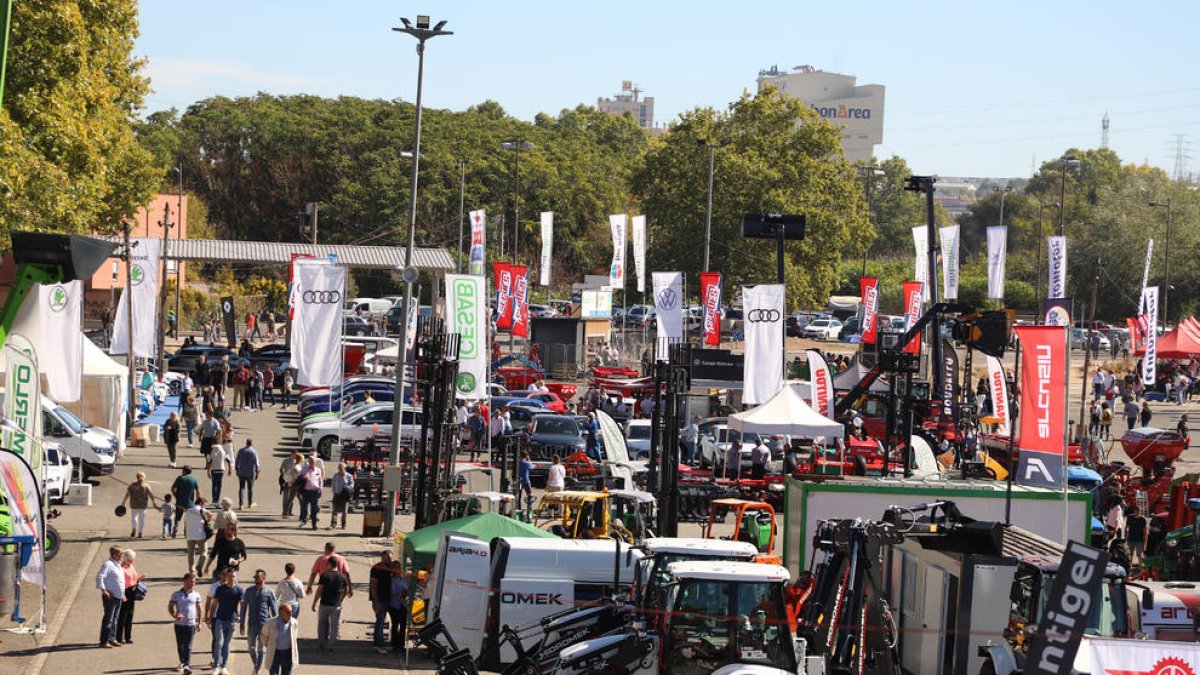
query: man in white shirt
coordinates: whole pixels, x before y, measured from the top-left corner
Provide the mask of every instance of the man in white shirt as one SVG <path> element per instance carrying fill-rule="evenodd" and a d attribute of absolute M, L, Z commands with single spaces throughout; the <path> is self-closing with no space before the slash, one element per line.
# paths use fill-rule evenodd
<path fill-rule="evenodd" d="M 554 455 L 550 468 L 549 466 L 546 490 L 547 493 L 559 492 L 565 489 L 565 479 L 566 475 L 565 470 L 558 455 Z"/>
<path fill-rule="evenodd" d="M 122 645 L 117 639 L 117 621 L 125 595 L 125 578 L 121 563 L 123 549 L 114 545 L 110 550 L 110 557 L 103 564 L 96 577 L 96 586 L 102 595 L 103 611 L 99 642 L 101 648 L 112 648 Z"/>
<path fill-rule="evenodd" d="M 195 575 L 189 571 L 184 577 L 182 588 L 173 593 L 168 604 L 168 611 L 174 622 L 174 627 L 177 651 L 180 661 L 179 670 L 186 675 L 190 675 L 192 671 L 190 664 L 194 637 L 199 628 L 202 609 L 202 599 L 199 593 L 195 591 Z"/>

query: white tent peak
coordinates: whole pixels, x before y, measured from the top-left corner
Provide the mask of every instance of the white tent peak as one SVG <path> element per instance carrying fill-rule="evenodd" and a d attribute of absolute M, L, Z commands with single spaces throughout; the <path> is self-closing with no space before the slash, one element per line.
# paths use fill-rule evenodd
<path fill-rule="evenodd" d="M 813 409 L 804 399 L 798 386 L 789 383 L 768 401 L 753 409 L 731 415 L 729 421 L 729 428 L 746 433 L 757 433 L 761 435 L 787 435 L 812 438 L 820 437 L 839 438 L 844 434 L 844 427 L 839 423 L 826 417 Z"/>

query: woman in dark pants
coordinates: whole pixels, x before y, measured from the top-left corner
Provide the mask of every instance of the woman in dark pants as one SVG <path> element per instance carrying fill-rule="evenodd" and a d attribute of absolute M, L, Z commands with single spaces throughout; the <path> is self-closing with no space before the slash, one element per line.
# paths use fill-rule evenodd
<path fill-rule="evenodd" d="M 170 465 L 173 469 L 176 465 L 176 452 L 180 437 L 180 419 L 177 412 L 172 411 L 162 428 L 164 442 L 167 448 L 169 457 Z"/>
<path fill-rule="evenodd" d="M 134 565 L 136 554 L 133 549 L 125 549 L 122 553 L 122 567 L 125 577 L 125 596 L 121 606 L 118 618 L 116 636 L 116 642 L 120 644 L 132 644 L 132 628 L 135 609 L 138 600 L 135 596 L 137 586 L 143 577 L 139 575 Z"/>

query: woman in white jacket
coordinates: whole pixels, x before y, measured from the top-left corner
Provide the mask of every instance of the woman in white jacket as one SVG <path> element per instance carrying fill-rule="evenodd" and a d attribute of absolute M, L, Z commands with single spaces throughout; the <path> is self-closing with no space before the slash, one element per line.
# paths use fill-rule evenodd
<path fill-rule="evenodd" d="M 292 616 L 292 606 L 287 603 L 280 603 L 278 616 L 268 621 L 262 629 L 261 634 L 265 644 L 265 655 L 269 661 L 269 675 L 291 675 L 293 667 L 299 663 L 298 646 L 298 623 Z"/>

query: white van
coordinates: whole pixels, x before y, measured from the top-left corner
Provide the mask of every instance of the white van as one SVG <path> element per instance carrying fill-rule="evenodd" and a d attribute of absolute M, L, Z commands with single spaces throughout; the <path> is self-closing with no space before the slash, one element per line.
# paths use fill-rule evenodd
<path fill-rule="evenodd" d="M 490 544 L 468 535 L 447 533 L 443 536 L 429 592 L 429 620 L 441 619 L 456 644 L 483 659 L 481 667 L 494 671 L 516 659 L 516 652 L 507 643 L 500 648 L 498 662 L 495 657 L 502 627 L 516 627 L 534 623 L 548 616 L 598 601 L 614 594 L 614 578 L 622 589 L 629 589 L 633 580 L 633 571 L 642 557 L 641 552 L 615 540 L 569 540 L 515 537 L 494 539 Z"/>
<path fill-rule="evenodd" d="M 354 315 L 360 308 L 363 315 L 373 317 L 382 316 L 388 312 L 393 306 L 392 302 L 386 299 L 368 298 L 353 298 L 346 301 L 344 309 L 344 315 Z"/>
<path fill-rule="evenodd" d="M 64 453 L 74 461 L 79 468 L 82 477 L 112 474 L 121 447 L 119 441 L 111 431 L 90 425 L 43 394 L 41 398 L 42 418 L 42 437 L 58 444 Z M 5 392 L 0 389 L 0 407 L 3 406 Z"/>

